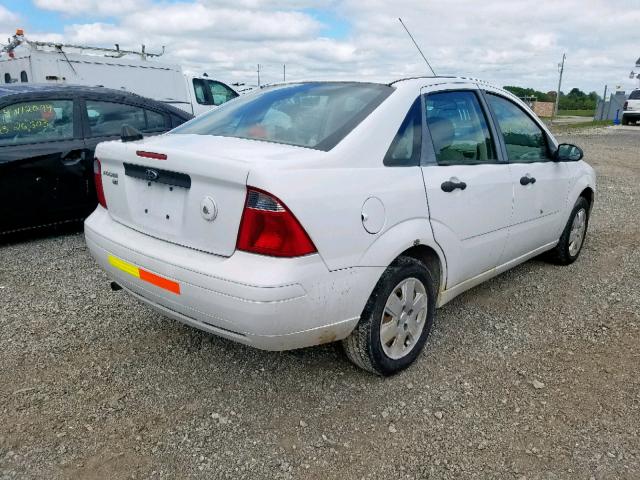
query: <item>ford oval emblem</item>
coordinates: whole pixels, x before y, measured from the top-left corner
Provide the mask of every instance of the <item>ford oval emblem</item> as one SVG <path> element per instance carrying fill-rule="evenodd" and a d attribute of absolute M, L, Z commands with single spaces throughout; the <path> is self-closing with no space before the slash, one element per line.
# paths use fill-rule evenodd
<path fill-rule="evenodd" d="M 145 174 L 148 180 L 153 181 L 157 180 L 159 176 L 159 174 L 156 170 L 150 169 L 146 169 Z"/>

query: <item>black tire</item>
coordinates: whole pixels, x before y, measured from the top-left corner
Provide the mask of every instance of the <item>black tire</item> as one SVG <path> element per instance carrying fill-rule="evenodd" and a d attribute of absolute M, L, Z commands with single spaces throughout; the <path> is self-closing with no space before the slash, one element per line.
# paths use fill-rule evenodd
<path fill-rule="evenodd" d="M 622 125 L 629 125 L 629 119 L 628 119 L 623 116 L 622 119 Z"/>
<path fill-rule="evenodd" d="M 555 263 L 561 265 L 568 265 L 574 262 L 578 257 L 582 249 L 587 235 L 590 210 L 589 202 L 583 197 L 579 197 L 573 209 L 557 245 L 554 249 L 549 252 L 549 259 Z M 572 226 L 575 218 L 581 210 L 585 210 L 585 219 L 584 232 L 582 236 L 581 242 L 577 251 L 572 253 L 570 247 L 570 239 Z"/>
<path fill-rule="evenodd" d="M 399 257 L 393 264 L 386 269 L 373 291 L 364 309 L 358 324 L 349 337 L 342 341 L 343 348 L 348 358 L 356 365 L 368 371 L 378 375 L 386 376 L 395 374 L 411 365 L 421 352 L 430 332 L 435 317 L 436 303 L 436 287 L 437 283 L 429 270 L 422 262 L 410 257 Z M 410 279 L 417 279 L 423 285 L 426 295 L 426 315 L 423 321 L 422 331 L 405 356 L 395 359 L 386 354 L 383 348 L 380 335 L 386 303 L 401 282 Z"/>

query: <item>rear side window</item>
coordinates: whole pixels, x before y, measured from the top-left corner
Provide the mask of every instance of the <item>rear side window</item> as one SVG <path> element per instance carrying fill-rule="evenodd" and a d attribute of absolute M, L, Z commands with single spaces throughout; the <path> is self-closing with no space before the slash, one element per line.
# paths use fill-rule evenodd
<path fill-rule="evenodd" d="M 27 71 L 21 71 L 20 76 L 21 82 L 24 83 L 28 83 L 28 76 L 26 72 Z"/>
<path fill-rule="evenodd" d="M 430 133 L 435 151 L 436 158 L 438 165 L 470 165 L 497 162 L 494 145 L 485 115 L 481 107 L 476 93 L 471 91 L 452 91 L 429 94 L 426 98 L 425 105 L 426 123 Z"/>
<path fill-rule="evenodd" d="M 0 109 L 0 146 L 71 139 L 73 135 L 73 100 L 43 100 L 39 101 L 18 103 Z"/>
<path fill-rule="evenodd" d="M 384 165 L 389 166 L 416 166 L 420 164 L 421 142 L 422 138 L 421 131 L 421 106 L 419 97 L 413 104 L 402 123 L 384 159 Z"/>
<path fill-rule="evenodd" d="M 532 118 L 519 107 L 508 99 L 492 94 L 487 95 L 488 101 L 494 113 L 503 136 L 507 151 L 509 161 L 520 163 L 545 161 L 550 159 L 547 146 L 545 134 Z"/>
<path fill-rule="evenodd" d="M 264 89 L 224 104 L 219 108 L 198 117 L 173 131 L 174 134 L 195 134 L 244 138 L 306 147 L 327 151 L 334 147 L 380 104 L 394 90 L 390 86 L 378 84 L 327 82 L 318 82 L 288 85 Z"/>
<path fill-rule="evenodd" d="M 629 97 L 630 100 L 640 100 L 640 90 L 636 90 L 632 92 L 631 93 Z"/>
<path fill-rule="evenodd" d="M 166 129 L 164 115 L 153 111 L 130 105 L 110 102 L 86 100 L 86 108 L 90 130 L 90 136 L 116 136 L 121 134 L 122 126 L 126 124 L 139 130 L 144 132 L 153 131 L 161 131 Z"/>

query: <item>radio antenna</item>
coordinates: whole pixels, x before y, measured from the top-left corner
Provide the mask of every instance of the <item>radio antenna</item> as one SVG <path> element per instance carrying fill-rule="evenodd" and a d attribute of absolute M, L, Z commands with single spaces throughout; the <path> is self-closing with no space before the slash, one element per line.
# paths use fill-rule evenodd
<path fill-rule="evenodd" d="M 426 57 L 420 48 L 412 35 L 400 17 L 398 19 L 411 39 L 417 49 L 429 68 L 433 74 L 435 76 L 437 75 L 436 74 Z"/>

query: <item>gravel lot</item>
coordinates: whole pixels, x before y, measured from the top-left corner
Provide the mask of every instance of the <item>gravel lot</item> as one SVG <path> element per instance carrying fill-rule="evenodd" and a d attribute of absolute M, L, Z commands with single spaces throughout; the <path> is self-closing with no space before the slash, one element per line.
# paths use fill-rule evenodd
<path fill-rule="evenodd" d="M 557 267 L 535 259 L 467 293 L 440 310 L 426 352 L 411 369 L 390 379 L 377 378 L 352 367 L 334 345 L 285 353 L 266 353 L 216 338 L 160 317 L 122 292 L 110 292 L 106 278 L 91 260 L 80 233 L 27 239 L 0 245 L 0 478 L 158 478 L 445 479 L 449 478 L 506 479 L 640 479 L 640 213 L 640 128 L 565 133 L 560 138 L 584 146 L 587 160 L 599 171 L 599 191 L 587 241 L 579 261 L 568 267 Z"/>

